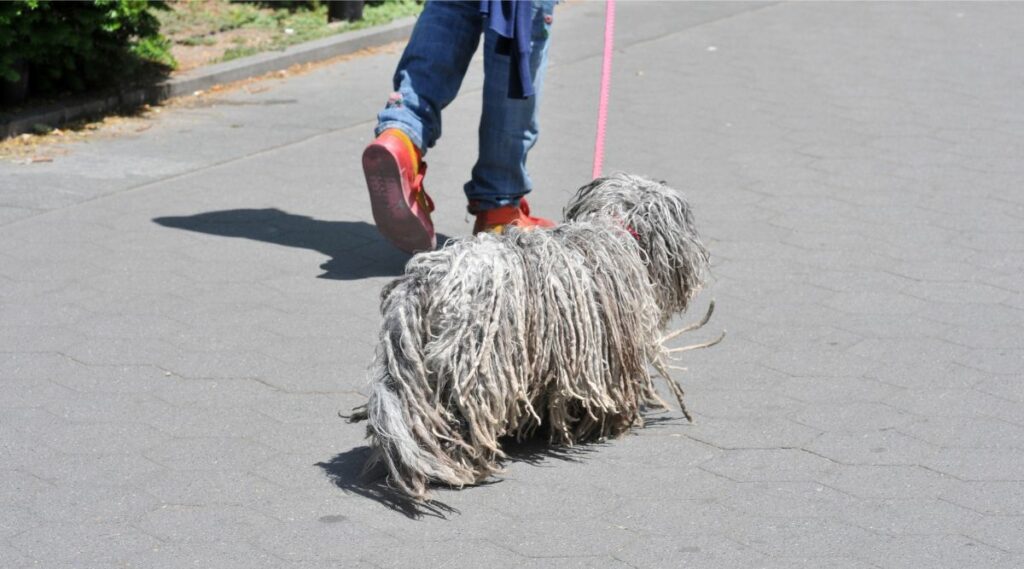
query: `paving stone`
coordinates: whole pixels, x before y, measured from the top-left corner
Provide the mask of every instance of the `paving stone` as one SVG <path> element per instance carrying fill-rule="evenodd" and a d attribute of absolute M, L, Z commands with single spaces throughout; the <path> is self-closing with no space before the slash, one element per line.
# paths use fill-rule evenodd
<path fill-rule="evenodd" d="M 779 394 L 808 403 L 827 403 L 831 404 L 857 402 L 871 402 L 884 400 L 888 396 L 900 392 L 899 388 L 876 380 L 860 377 L 826 378 L 814 377 L 787 377 L 774 384 L 773 389 Z"/>
<path fill-rule="evenodd" d="M 280 487 L 252 473 L 238 470 L 201 470 L 175 471 L 165 470 L 153 476 L 147 489 L 149 493 L 164 503 L 181 505 L 194 504 L 246 504 L 280 493 Z"/>
<path fill-rule="evenodd" d="M 394 548 L 373 556 L 373 563 L 379 567 L 388 568 L 399 568 L 413 566 L 440 566 L 472 568 L 482 565 L 489 567 L 504 568 L 523 567 L 527 560 L 507 549 L 484 540 L 468 539 L 457 539 L 459 540 L 420 543 L 414 548 L 404 549 Z M 570 567 L 574 565 L 566 564 L 560 559 L 561 564 L 553 564 L 553 566 Z M 606 557 L 613 567 L 616 562 Z"/>
<path fill-rule="evenodd" d="M 244 543 L 252 540 L 265 530 L 280 525 L 277 521 L 244 506 L 226 505 L 161 504 L 133 522 L 133 526 L 138 528 L 166 543 L 189 544 L 195 547 L 203 547 L 209 544 Z"/>
<path fill-rule="evenodd" d="M 609 464 L 624 468 L 636 467 L 635 458 L 639 452 L 651 453 L 644 466 L 651 469 L 664 468 L 675 468 L 679 470 L 702 463 L 716 454 L 715 450 L 703 443 L 692 440 L 688 437 L 693 431 L 683 418 L 673 419 L 662 417 L 666 421 L 654 423 L 660 417 L 651 417 L 652 424 L 644 431 L 631 434 L 605 444 L 580 447 L 579 459 L 584 465 L 580 472 L 595 472 Z M 570 460 L 576 458 L 571 451 L 563 455 Z M 561 475 L 564 468 L 546 470 Z M 593 464 L 589 461 L 590 457 L 596 460 Z M 559 464 L 552 460 L 552 466 Z"/>
<path fill-rule="evenodd" d="M 940 336 L 945 341 L 962 346 L 974 348 L 999 349 L 1010 349 L 1019 345 L 1014 326 L 995 326 L 983 328 L 973 328 L 970 334 L 965 334 L 962 329 L 954 328 L 947 329 Z"/>
<path fill-rule="evenodd" d="M 0 540 L 4 540 L 8 538 L 12 538 L 33 528 L 41 526 L 44 522 L 27 506 L 23 506 L 18 502 L 28 502 L 32 496 L 29 495 L 20 500 L 5 500 L 5 514 L 4 518 L 0 523 Z"/>
<path fill-rule="evenodd" d="M 835 461 L 847 464 L 897 465 L 913 465 L 936 453 L 938 447 L 928 442 L 901 433 L 892 429 L 880 429 L 873 431 L 851 433 L 847 432 L 827 432 L 804 446 L 809 450 Z"/>
<path fill-rule="evenodd" d="M 239 405 L 251 405 L 268 396 L 280 393 L 277 389 L 254 378 L 198 379 L 184 379 L 172 374 L 171 380 L 163 384 L 153 392 L 153 396 L 172 405 L 180 407 L 198 407 L 209 409 L 229 408 Z"/>
<path fill-rule="evenodd" d="M 365 434 L 365 427 L 361 425 L 353 425 L 347 424 L 336 415 L 337 410 L 334 415 L 335 421 L 322 419 L 331 416 L 330 414 L 321 415 L 321 423 L 304 423 L 284 424 L 268 421 L 263 424 L 273 424 L 274 428 L 260 431 L 254 430 L 245 435 L 245 439 L 254 443 L 285 453 L 306 452 L 319 452 L 321 456 L 315 457 L 320 459 L 334 449 L 338 435 L 343 432 L 351 435 L 354 442 L 358 442 L 358 437 Z"/>
<path fill-rule="evenodd" d="M 32 473 L 21 470 L 9 469 L 0 470 L 0 501 L 5 504 L 23 506 L 28 504 L 34 494 L 53 488 L 53 486 L 45 480 L 33 475 Z"/>
<path fill-rule="evenodd" d="M 317 521 L 307 521 L 284 524 L 262 534 L 252 542 L 260 550 L 286 561 L 303 561 L 330 560 L 345 563 L 360 561 L 361 552 L 368 552 L 377 549 L 396 549 L 400 542 L 394 538 L 365 526 L 343 520 L 336 523 L 325 523 Z"/>
<path fill-rule="evenodd" d="M 69 423 L 112 422 L 142 423 L 149 424 L 155 418 L 173 411 L 172 406 L 147 393 L 116 393 L 91 391 L 87 393 L 76 392 L 73 396 L 50 400 L 41 408 Z M 65 388 L 61 387 L 62 393 Z"/>
<path fill-rule="evenodd" d="M 57 352 L 38 351 L 8 351 L 0 352 L 0 359 L 3 363 L 5 381 L 10 380 L 44 380 L 53 377 L 60 377 L 72 373 L 81 369 L 77 363 Z"/>
<path fill-rule="evenodd" d="M 713 365 L 716 360 L 709 358 L 709 365 L 702 367 L 699 373 L 678 378 L 687 393 L 687 400 L 696 402 L 706 399 L 705 391 L 721 389 L 730 392 L 749 390 L 758 391 L 775 389 L 781 382 L 788 378 L 785 374 L 764 367 L 752 362 L 735 363 L 727 367 L 723 365 L 719 366 Z M 779 395 L 788 395 L 780 391 Z"/>
<path fill-rule="evenodd" d="M 155 429 L 144 424 L 134 423 L 101 423 L 68 423 L 54 429 L 45 436 L 41 436 L 39 442 L 57 451 L 67 454 L 105 454 L 142 452 L 155 447 L 166 441 L 167 437 Z"/>
<path fill-rule="evenodd" d="M 103 563 L 116 564 L 123 564 L 133 558 L 138 553 L 147 551 L 160 544 L 156 539 L 125 525 L 114 523 L 50 523 L 44 526 L 33 528 L 8 540 L 10 544 L 20 552 L 30 558 L 51 562 L 55 564 L 71 562 L 79 564 L 85 563 L 97 566 Z M 60 535 L 60 540 L 54 540 L 53 535 Z"/>
<path fill-rule="evenodd" d="M 966 481 L 978 481 L 982 480 L 1001 481 L 1015 481 L 1024 480 L 1024 475 L 1019 467 L 1023 454 L 1019 451 L 1010 451 L 1003 449 L 945 448 L 938 450 L 935 454 L 922 461 L 922 465 Z"/>
<path fill-rule="evenodd" d="M 941 392 L 952 389 L 967 389 L 981 383 L 988 375 L 945 359 L 932 359 L 917 358 L 906 362 L 889 360 L 886 364 L 866 373 L 865 377 L 894 386 L 912 390 L 916 393 L 927 391 Z"/>
<path fill-rule="evenodd" d="M 48 447 L 40 445 L 17 431 L 5 428 L 2 432 L 6 435 L 0 439 L 0 460 L 7 470 L 22 469 L 30 473 L 36 467 L 51 471 L 55 464 L 59 464 L 62 457 L 60 453 Z"/>
<path fill-rule="evenodd" d="M 144 393 L 159 388 L 167 379 L 167 371 L 152 365 L 100 365 L 86 365 L 72 374 L 51 377 L 51 381 L 80 392 L 109 393 Z M 118 360 L 119 356 L 114 355 L 109 359 L 103 358 L 97 361 L 109 362 Z M 150 357 L 143 357 L 135 361 L 152 361 Z M 126 346 L 136 346 L 135 342 L 125 341 Z M 135 360 L 135 355 L 127 356 L 127 360 Z M 155 342 L 161 345 L 160 350 L 168 349 L 161 343 Z"/>
<path fill-rule="evenodd" d="M 570 525 L 563 521 L 549 520 L 529 520 L 512 522 L 501 535 L 490 538 L 494 544 L 512 551 L 521 556 L 541 558 L 550 557 L 570 557 L 614 554 L 634 538 L 634 534 L 620 526 L 601 520 L 576 518 Z"/>
<path fill-rule="evenodd" d="M 0 405 L 5 408 L 13 408 L 17 407 L 26 408 L 40 407 L 50 402 L 62 402 L 67 400 L 69 396 L 68 389 L 47 380 L 36 379 L 34 380 L 12 380 L 5 382 L 9 394 Z"/>
<path fill-rule="evenodd" d="M 853 375 L 862 375 L 878 367 L 878 362 L 870 359 L 842 352 L 805 351 L 777 351 L 764 361 L 763 365 L 788 375 L 796 377 L 837 377 Z"/>
<path fill-rule="evenodd" d="M 1008 481 L 1006 482 L 965 482 L 940 494 L 940 498 L 982 514 L 998 516 L 1024 516 L 1024 481 Z"/>
<path fill-rule="evenodd" d="M 1020 383 L 1018 376 L 998 376 L 986 378 L 975 384 L 977 390 L 987 394 L 1006 399 L 1020 403 L 1024 403 L 1024 387 Z"/>
<path fill-rule="evenodd" d="M 190 438 L 175 438 L 154 446 L 144 453 L 147 458 L 171 470 L 196 472 L 222 470 L 247 469 L 265 460 L 275 453 L 270 448 L 238 438 L 212 435 L 211 436 Z"/>
<path fill-rule="evenodd" d="M 138 552 L 133 555 L 133 563 L 149 568 L 163 568 L 172 569 L 181 567 L 210 566 L 227 569 L 251 569 L 262 568 L 271 569 L 300 566 L 261 550 L 246 542 L 197 542 L 173 543 L 160 543 L 147 550 Z M 326 566 L 314 563 L 300 565 L 306 567 L 321 567 Z M 363 567 L 357 564 L 352 567 Z"/>
<path fill-rule="evenodd" d="M 771 481 L 776 482 L 799 481 L 813 481 L 818 477 L 836 471 L 838 464 L 823 457 L 801 450 L 781 449 L 758 449 L 730 450 L 715 458 L 701 465 L 702 469 L 739 482 Z"/>
<path fill-rule="evenodd" d="M 1024 428 L 1001 420 L 975 416 L 976 417 L 935 417 L 898 428 L 901 432 L 936 445 L 947 447 L 960 447 L 978 449 L 995 448 L 1024 450 Z M 998 433 L 998 437 L 993 437 L 993 433 Z"/>
<path fill-rule="evenodd" d="M 890 500 L 874 500 L 862 501 L 854 505 L 848 513 L 846 522 L 871 531 L 887 535 L 936 535 L 945 534 L 954 535 L 982 519 L 982 515 L 965 509 L 951 503 L 933 499 L 894 499 Z"/>
<path fill-rule="evenodd" d="M 722 501 L 723 505 L 747 515 L 755 516 L 763 512 L 773 512 L 778 516 L 808 518 L 833 518 L 838 517 L 859 502 L 858 498 L 817 482 L 756 482 L 736 485 L 735 493 L 728 496 Z"/>
<path fill-rule="evenodd" d="M 24 469 L 33 475 L 52 484 L 57 488 L 87 486 L 114 486 L 127 485 L 131 488 L 145 489 L 148 479 L 165 468 L 138 454 L 115 453 L 117 454 L 61 454 L 51 458 L 27 464 Z"/>
<path fill-rule="evenodd" d="M 720 535 L 682 534 L 669 537 L 639 537 L 615 553 L 613 557 L 633 567 L 705 566 L 720 563 L 733 566 L 763 567 L 767 559 L 764 555 Z M 584 568 L 597 565 L 579 565 Z"/>
<path fill-rule="evenodd" d="M 10 567 L 26 566 L 32 561 L 19 552 L 12 547 L 0 542 L 0 564 Z M 0 216 L 2 216 L 2 212 L 4 208 L 0 208 Z"/>
<path fill-rule="evenodd" d="M 811 569 L 820 567 L 823 561 L 821 558 L 791 557 L 787 556 L 764 560 L 757 565 L 760 569 L 787 569 L 802 568 Z M 850 557 L 830 557 L 828 561 L 838 567 L 842 567 L 850 569 L 873 569 L 879 566 L 862 560 Z"/>
<path fill-rule="evenodd" d="M 1000 375 L 1019 375 L 1024 372 L 1024 350 L 1003 349 L 989 350 L 976 350 L 956 361 L 967 367 L 991 374 Z"/>
<path fill-rule="evenodd" d="M 865 499 L 891 499 L 920 497 L 925 498 L 935 498 L 946 492 L 956 492 L 963 483 L 950 475 L 917 465 L 910 466 L 894 465 L 847 465 L 818 479 L 823 483 L 843 492 Z"/>
<path fill-rule="evenodd" d="M 699 414 L 707 417 L 719 419 L 724 418 L 744 418 L 759 414 L 783 416 L 805 408 L 806 404 L 791 398 L 779 395 L 773 390 L 731 391 L 719 393 L 717 397 L 709 398 L 701 404 Z"/>
<path fill-rule="evenodd" d="M 982 382 L 972 389 L 950 389 L 937 391 L 928 397 L 921 397 L 916 391 L 900 390 L 884 400 L 887 404 L 930 419 L 980 417 L 988 417 L 1019 425 L 1024 417 L 1024 404 L 985 393 L 982 389 L 986 382 Z"/>
<path fill-rule="evenodd" d="M 323 460 L 323 455 L 310 450 L 303 454 L 297 454 L 298 449 L 294 449 L 292 453 L 276 454 L 251 468 L 250 473 L 269 482 L 281 487 L 296 490 L 303 490 L 317 487 L 325 482 L 324 470 L 316 465 Z"/>
<path fill-rule="evenodd" d="M 1002 550 L 1009 551 L 1019 556 L 1024 554 L 1024 544 L 1019 537 L 1024 529 L 1024 518 L 1017 516 L 1011 517 L 986 517 L 975 520 L 962 532 L 983 543 Z"/>
<path fill-rule="evenodd" d="M 665 467 L 657 468 L 638 466 L 636 461 L 628 462 L 623 461 L 618 463 L 609 462 L 600 464 L 597 468 L 602 474 L 599 480 L 586 485 L 592 487 L 607 488 L 609 492 L 628 500 L 663 501 L 708 499 L 708 496 L 720 496 L 730 485 L 728 480 L 719 475 L 709 472 L 698 467 L 687 468 Z M 532 470 L 525 473 L 533 477 Z"/>
<path fill-rule="evenodd" d="M 792 551 L 800 551 L 803 556 L 813 558 L 852 557 L 857 558 L 864 550 L 875 550 L 884 546 L 890 538 L 830 519 L 780 518 L 750 518 L 750 524 L 729 533 L 729 537 L 770 557 L 783 557 L 792 556 Z"/>
<path fill-rule="evenodd" d="M 353 407 L 365 403 L 365 398 L 355 393 L 333 392 L 331 393 L 301 393 L 297 394 L 281 393 L 266 394 L 253 408 L 260 413 L 285 424 L 296 423 L 308 423 L 323 424 L 321 417 L 328 416 L 333 412 L 336 417 L 338 412 L 347 413 L 350 409 L 349 404 Z M 338 423 L 342 422 L 340 416 Z"/>
<path fill-rule="evenodd" d="M 536 569 L 570 569 L 601 568 L 606 567 L 618 569 L 623 569 L 633 566 L 620 560 L 615 556 L 582 556 L 578 557 L 546 557 L 530 558 L 517 560 L 517 567 Z"/>
<path fill-rule="evenodd" d="M 21 353 L 33 351 L 52 352 L 59 352 L 84 339 L 80 332 L 60 326 L 41 327 L 35 324 L 21 325 L 5 324 L 0 326 L 0 344 L 11 353 Z M 5 283 L 2 288 L 5 293 L 12 294 L 11 285 Z M 25 286 L 30 288 L 35 284 Z"/>
<path fill-rule="evenodd" d="M 789 418 L 796 422 L 822 431 L 853 432 L 875 431 L 900 428 L 919 422 L 922 418 L 884 404 L 860 402 L 862 403 L 851 403 L 817 404 L 791 414 Z"/>
<path fill-rule="evenodd" d="M 32 507 L 33 512 L 44 522 L 87 522 L 124 524 L 140 517 L 156 505 L 158 501 L 140 488 L 128 486 L 96 485 L 83 484 L 83 485 L 62 485 L 58 488 L 36 493 Z"/>
<path fill-rule="evenodd" d="M 721 449 L 766 448 L 788 448 L 805 446 L 819 436 L 821 432 L 813 428 L 793 422 L 783 417 L 767 417 L 759 415 L 740 419 L 705 419 L 697 415 L 698 424 L 686 436 Z"/>
<path fill-rule="evenodd" d="M 967 537 L 954 535 L 899 536 L 878 543 L 876 547 L 863 550 L 859 556 L 883 568 L 911 568 L 924 563 L 931 567 L 947 567 L 951 568 L 968 566 L 1001 567 L 1012 567 L 1005 564 L 1009 559 L 997 550 Z"/>
<path fill-rule="evenodd" d="M 146 417 L 146 423 L 174 438 L 197 438 L 220 434 L 228 434 L 239 437 L 253 437 L 265 432 L 273 432 L 281 426 L 279 422 L 247 407 L 239 406 L 232 409 L 222 409 L 214 415 L 204 408 L 183 408 L 164 405 L 156 412 Z"/>

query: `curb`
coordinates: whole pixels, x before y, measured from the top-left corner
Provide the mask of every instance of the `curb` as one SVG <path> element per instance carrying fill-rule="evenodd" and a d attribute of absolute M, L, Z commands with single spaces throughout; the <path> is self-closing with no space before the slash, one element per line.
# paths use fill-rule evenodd
<path fill-rule="evenodd" d="M 117 93 L 68 101 L 31 110 L 26 113 L 0 119 L 0 140 L 33 131 L 35 125 L 44 124 L 51 127 L 57 127 L 76 120 L 98 116 L 114 110 L 130 109 L 207 89 L 215 85 L 241 80 L 288 68 L 294 65 L 320 61 L 408 38 L 416 21 L 416 17 L 408 17 L 377 27 L 340 34 L 292 46 L 281 51 L 266 52 L 228 62 L 205 66 L 153 85 L 126 89 Z"/>

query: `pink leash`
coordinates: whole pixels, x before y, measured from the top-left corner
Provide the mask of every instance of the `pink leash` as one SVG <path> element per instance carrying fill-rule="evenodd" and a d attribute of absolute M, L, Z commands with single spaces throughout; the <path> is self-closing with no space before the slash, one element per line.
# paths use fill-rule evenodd
<path fill-rule="evenodd" d="M 604 158 L 608 102 L 610 89 L 612 56 L 614 42 L 615 0 L 606 0 L 605 29 L 604 48 L 598 117 L 592 176 L 595 179 L 601 176 Z"/>

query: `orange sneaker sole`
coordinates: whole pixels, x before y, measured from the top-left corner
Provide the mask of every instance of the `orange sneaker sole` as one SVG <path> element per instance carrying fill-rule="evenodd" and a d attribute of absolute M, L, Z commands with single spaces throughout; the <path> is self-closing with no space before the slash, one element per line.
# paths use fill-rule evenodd
<path fill-rule="evenodd" d="M 394 154 L 384 144 L 372 143 L 365 150 L 362 157 L 362 164 L 369 194 L 373 216 L 378 229 L 393 245 L 407 253 L 433 250 L 436 246 L 436 237 L 429 213 L 416 198 L 414 191 L 409 185 L 408 180 L 410 176 L 403 172 Z"/>

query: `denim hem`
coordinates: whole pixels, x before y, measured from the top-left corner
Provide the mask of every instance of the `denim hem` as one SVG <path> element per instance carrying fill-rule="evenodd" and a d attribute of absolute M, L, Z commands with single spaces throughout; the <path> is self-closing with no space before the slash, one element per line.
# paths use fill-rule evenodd
<path fill-rule="evenodd" d="M 467 198 L 467 211 L 472 214 L 507 206 L 518 206 L 521 198 L 525 197 L 531 190 L 515 194 L 480 194 L 473 192 L 472 186 L 472 182 L 467 182 L 464 187 Z"/>
<path fill-rule="evenodd" d="M 406 124 L 398 121 L 387 121 L 379 123 L 375 129 L 375 136 L 378 136 L 386 130 L 391 129 L 398 129 L 408 136 L 413 143 L 420 152 L 421 156 L 425 156 L 427 150 L 424 145 L 421 136 Z"/>

